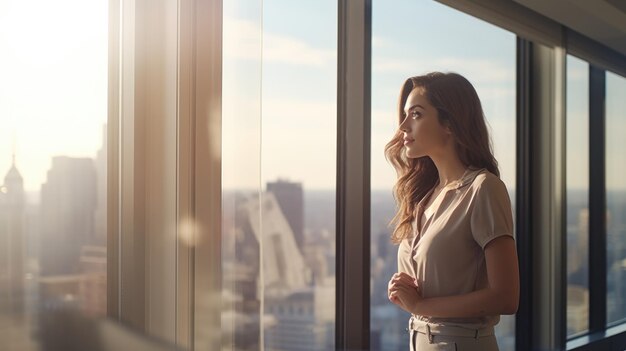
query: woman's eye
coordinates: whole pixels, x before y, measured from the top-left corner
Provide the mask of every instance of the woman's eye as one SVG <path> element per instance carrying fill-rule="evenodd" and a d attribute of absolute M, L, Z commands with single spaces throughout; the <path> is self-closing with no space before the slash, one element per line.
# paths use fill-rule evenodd
<path fill-rule="evenodd" d="M 411 117 L 415 119 L 416 118 L 420 117 L 422 115 L 419 112 L 415 111 L 414 110 L 411 114 Z"/>

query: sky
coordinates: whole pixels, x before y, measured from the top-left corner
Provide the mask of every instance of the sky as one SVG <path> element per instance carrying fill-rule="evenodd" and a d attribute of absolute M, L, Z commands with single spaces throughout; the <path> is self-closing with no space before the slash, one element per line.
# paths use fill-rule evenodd
<path fill-rule="evenodd" d="M 336 171 L 336 25 L 337 7 L 335 1 L 312 1 L 264 0 L 262 8 L 247 7 L 251 2 L 237 1 L 225 9 L 225 39 L 238 44 L 231 49 L 225 47 L 224 85 L 232 84 L 233 89 L 224 88 L 225 119 L 233 123 L 224 130 L 225 154 L 224 182 L 227 187 L 263 187 L 266 182 L 279 178 L 302 182 L 309 189 L 334 188 Z M 395 131 L 395 111 L 399 87 L 406 77 L 434 70 L 458 72 L 467 77 L 474 85 L 481 98 L 503 179 L 509 188 L 515 188 L 515 61 L 516 35 L 433 1 L 373 1 L 372 58 L 372 116 L 371 183 L 373 189 L 390 189 L 395 181 L 394 171 L 384 158 L 382 149 Z M 585 188 L 588 181 L 586 173 L 580 170 L 587 165 L 579 160 L 588 158 L 588 139 L 585 143 L 588 94 L 584 89 L 588 77 L 586 63 L 571 57 L 575 64 L 568 68 L 568 133 L 570 162 L 568 166 L 568 187 Z M 624 125 L 622 117 L 615 119 L 615 126 Z M 617 187 L 626 187 L 618 181 Z"/>
<path fill-rule="evenodd" d="M 305 189 L 334 189 L 336 176 L 337 2 L 328 0 L 258 0 L 254 1 L 226 1 L 224 7 L 223 119 L 223 188 L 256 188 L 279 178 L 303 183 Z M 15 147 L 18 168 L 22 173 L 27 191 L 37 191 L 44 181 L 54 155 L 94 157 L 102 142 L 102 129 L 107 113 L 107 0 L 81 1 L 77 0 L 41 1 L 0 0 L 0 107 L 0 177 L 11 167 L 11 154 Z M 384 158 L 382 149 L 397 128 L 395 112 L 399 87 L 407 77 L 435 70 L 460 72 L 473 83 L 482 101 L 505 183 L 512 189 L 515 185 L 515 35 L 434 1 L 377 1 L 373 2 L 372 55 L 372 104 L 371 181 L 373 189 L 390 189 L 395 181 L 394 171 Z M 574 61 L 568 68 L 568 121 L 572 139 L 584 141 L 568 143 L 573 160 L 586 158 L 584 138 L 586 63 Z M 606 119 L 616 126 L 624 126 L 624 99 L 612 98 L 611 91 L 624 91 L 624 78 L 607 79 L 607 111 L 620 117 Z M 587 178 L 580 163 L 568 165 L 568 184 L 573 187 L 585 187 Z M 607 169 L 609 183 L 625 189 L 626 183 L 618 175 L 624 168 Z M 620 150 L 622 139 L 609 133 L 608 145 Z"/>
<path fill-rule="evenodd" d="M 227 125 L 224 132 L 225 156 L 232 152 L 232 165 L 227 166 L 223 176 L 226 187 L 252 187 L 279 178 L 302 182 L 307 189 L 335 188 L 336 171 L 336 55 L 337 7 L 335 1 L 273 1 L 263 1 L 263 8 L 252 10 L 244 6 L 225 8 L 225 39 L 240 44 L 233 48 L 225 47 L 224 94 L 225 120 L 237 121 L 230 130 Z M 387 2 L 375 1 L 373 7 L 372 88 L 372 140 L 371 181 L 373 189 L 390 189 L 395 181 L 394 171 L 384 158 L 383 148 L 396 129 L 394 112 L 399 87 L 406 77 L 435 70 L 460 72 L 474 83 L 483 101 L 484 108 L 493 131 L 492 135 L 505 180 L 514 187 L 515 87 L 515 39 L 514 35 L 437 3 L 422 1 Z M 242 138 L 262 146 L 253 153 L 247 153 L 240 137 L 245 130 L 250 137 Z M 242 110 L 253 113 L 254 117 L 239 115 L 242 100 L 249 104 Z M 261 80 L 261 84 L 249 86 L 250 76 Z M 236 89 L 229 90 L 226 86 L 230 80 Z M 482 38 L 480 44 L 473 44 L 476 37 Z M 260 39 L 263 45 L 253 45 Z M 244 167 L 248 171 L 236 172 Z M 248 39 L 249 44 L 240 45 Z M 249 123 L 238 123 L 245 119 Z"/>
<path fill-rule="evenodd" d="M 51 165 L 51 156 L 64 155 L 79 157 L 93 157 L 102 144 L 102 129 L 107 117 L 107 54 L 108 2 L 104 0 L 51 0 L 0 0 L 0 83 L 0 176 L 2 181 L 11 164 L 11 156 L 14 149 L 16 154 L 16 164 L 24 179 L 24 186 L 27 191 L 38 191 Z"/>

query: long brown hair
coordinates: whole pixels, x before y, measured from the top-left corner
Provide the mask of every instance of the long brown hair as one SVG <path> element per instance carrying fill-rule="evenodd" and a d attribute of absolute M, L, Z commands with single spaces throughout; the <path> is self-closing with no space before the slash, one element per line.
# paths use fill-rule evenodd
<path fill-rule="evenodd" d="M 498 163 L 493 155 L 492 148 L 480 100 L 472 84 L 464 77 L 456 73 L 432 72 L 424 75 L 408 78 L 402 86 L 399 97 L 398 110 L 399 126 L 404 119 L 404 106 L 409 95 L 415 88 L 421 88 L 429 102 L 437 110 L 439 122 L 443 125 L 448 126 L 454 137 L 456 153 L 465 167 L 476 169 L 484 168 L 499 177 Z M 398 210 L 390 225 L 396 224 L 390 240 L 396 244 L 411 236 L 413 220 L 420 214 L 416 206 L 435 185 L 439 177 L 437 169 L 430 157 L 407 158 L 404 151 L 403 133 L 399 128 L 392 139 L 385 147 L 385 156 L 395 169 L 397 174 L 397 181 L 393 189 L 394 196 Z"/>

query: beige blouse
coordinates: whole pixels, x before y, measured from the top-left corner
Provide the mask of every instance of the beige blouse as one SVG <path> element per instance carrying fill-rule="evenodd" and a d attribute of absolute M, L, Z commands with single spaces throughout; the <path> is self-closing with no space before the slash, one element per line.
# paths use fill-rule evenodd
<path fill-rule="evenodd" d="M 407 273 L 416 278 L 424 298 L 459 295 L 482 289 L 488 286 L 484 249 L 491 240 L 506 235 L 514 238 L 512 214 L 510 199 L 505 185 L 498 177 L 484 169 L 469 171 L 458 181 L 446 186 L 423 213 L 421 231 L 414 225 L 414 236 L 401 241 L 398 251 L 398 271 Z M 472 328 L 479 328 L 496 325 L 500 319 L 499 315 L 474 318 L 436 318 L 425 316 L 416 316 L 418 319 L 436 324 L 454 325 Z M 428 194 L 423 201 L 427 201 Z"/>

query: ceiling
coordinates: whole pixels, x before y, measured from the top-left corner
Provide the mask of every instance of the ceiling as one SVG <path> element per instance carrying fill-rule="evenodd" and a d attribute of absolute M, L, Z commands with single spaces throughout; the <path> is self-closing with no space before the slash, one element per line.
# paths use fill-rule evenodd
<path fill-rule="evenodd" d="M 626 56 L 626 0 L 548 0 L 513 0 L 516 2 L 530 9 L 566 26 L 621 53 Z"/>

